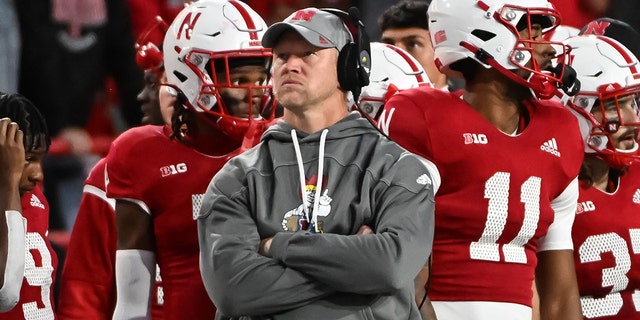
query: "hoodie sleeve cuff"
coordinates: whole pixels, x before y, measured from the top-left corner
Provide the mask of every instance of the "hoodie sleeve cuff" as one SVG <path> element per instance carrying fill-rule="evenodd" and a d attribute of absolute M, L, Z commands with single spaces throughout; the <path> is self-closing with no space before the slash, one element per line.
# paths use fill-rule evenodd
<path fill-rule="evenodd" d="M 290 238 L 295 234 L 288 232 L 278 232 L 272 239 L 269 251 L 269 256 L 274 259 L 280 261 L 284 261 L 286 255 L 286 251 Z"/>

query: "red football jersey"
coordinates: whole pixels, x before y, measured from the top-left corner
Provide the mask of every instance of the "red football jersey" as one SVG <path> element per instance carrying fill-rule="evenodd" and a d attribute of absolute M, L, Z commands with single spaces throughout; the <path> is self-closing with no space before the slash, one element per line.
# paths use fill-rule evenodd
<path fill-rule="evenodd" d="M 115 200 L 106 197 L 105 186 L 105 171 L 106 159 L 101 159 L 94 167 L 85 182 L 81 202 L 69 245 L 60 282 L 61 288 L 58 309 L 58 316 L 61 320 L 68 319 L 111 319 L 113 314 L 116 301 L 115 274 L 115 255 L 117 239 L 115 217 Z M 161 319 L 160 305 L 156 297 L 152 306 L 152 319 Z M 155 292 L 162 290 L 156 287 Z"/>
<path fill-rule="evenodd" d="M 200 319 L 211 318 L 215 313 L 215 307 L 206 292 L 199 272 L 199 250 L 196 217 L 200 207 L 203 194 L 212 178 L 228 160 L 230 156 L 216 157 L 204 155 L 174 140 L 169 139 L 170 131 L 167 127 L 145 126 L 128 130 L 114 142 L 107 158 L 107 170 L 108 174 L 107 195 L 111 198 L 124 198 L 137 200 L 153 218 L 157 262 L 160 267 L 164 290 L 164 314 L 166 319 Z"/>
<path fill-rule="evenodd" d="M 435 230 L 432 258 L 430 299 L 434 301 L 482 301 L 515 303 L 531 307 L 532 293 L 531 289 L 537 259 L 536 252 L 555 217 L 551 204 L 577 176 L 583 157 L 583 146 L 576 118 L 556 102 L 526 101 L 529 117 L 528 125 L 518 135 L 508 135 L 498 130 L 456 94 L 426 87 L 402 91 L 387 101 L 379 126 L 402 146 L 433 161 L 441 174 L 441 185 L 436 195 Z M 571 243 L 568 230 L 564 242 L 570 249 Z"/>
<path fill-rule="evenodd" d="M 9 312 L 0 314 L 0 319 L 9 320 L 26 320 L 55 319 L 55 313 L 53 297 L 53 287 L 58 260 L 57 256 L 53 249 L 47 236 L 49 225 L 49 204 L 38 185 L 34 190 L 23 195 L 21 201 L 23 217 L 27 220 L 27 225 L 25 265 L 25 271 L 18 304 Z"/>
<path fill-rule="evenodd" d="M 581 188 L 577 211 L 572 234 L 575 248 L 574 254 L 583 314 L 587 319 L 612 320 L 640 319 L 640 167 L 634 164 L 627 173 L 620 178 L 617 190 L 611 194 L 592 187 Z"/>

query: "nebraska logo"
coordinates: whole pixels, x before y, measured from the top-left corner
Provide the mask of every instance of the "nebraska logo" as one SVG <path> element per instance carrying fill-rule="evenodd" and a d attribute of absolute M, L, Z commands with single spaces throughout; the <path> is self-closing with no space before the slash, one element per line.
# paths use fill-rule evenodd
<path fill-rule="evenodd" d="M 605 35 L 605 30 L 609 27 L 611 23 L 606 21 L 593 21 L 588 24 L 584 33 L 582 34 L 589 35 Z"/>
<path fill-rule="evenodd" d="M 184 31 L 184 34 L 186 39 L 190 39 L 191 37 L 192 32 L 201 14 L 202 13 L 197 13 L 193 19 L 192 18 L 192 13 L 188 13 L 183 20 L 182 24 L 181 24 L 177 35 L 177 39 L 180 39 Z"/>
<path fill-rule="evenodd" d="M 293 21 L 297 21 L 301 20 L 306 21 L 311 21 L 317 12 L 316 10 L 298 10 L 295 15 L 291 20 Z"/>

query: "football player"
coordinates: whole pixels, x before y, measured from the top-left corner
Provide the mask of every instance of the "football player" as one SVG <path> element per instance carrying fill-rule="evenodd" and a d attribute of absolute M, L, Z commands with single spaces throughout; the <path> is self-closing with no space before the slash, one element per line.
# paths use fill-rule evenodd
<path fill-rule="evenodd" d="M 265 126 L 271 122 L 275 108 L 269 108 L 270 114 L 262 112 L 269 103 L 273 103 L 267 83 L 269 50 L 261 47 L 260 38 L 266 28 L 263 19 L 244 3 L 236 0 L 202 0 L 187 6 L 175 19 L 169 28 L 163 44 L 164 62 L 168 83 L 177 93 L 171 126 L 147 126 L 132 129 L 122 134 L 113 144 L 107 159 L 107 197 L 116 199 L 117 248 L 115 265 L 117 298 L 114 319 L 148 317 L 151 287 L 155 276 L 155 265 L 157 261 L 161 271 L 164 291 L 163 317 L 167 319 L 194 319 L 211 318 L 216 310 L 205 290 L 199 271 L 199 250 L 195 218 L 199 208 L 202 195 L 214 174 L 231 158 L 245 148 L 254 145 Z"/>
<path fill-rule="evenodd" d="M 47 236 L 49 225 L 49 205 L 42 192 L 43 173 L 41 163 L 49 148 L 51 141 L 45 120 L 36 107 L 27 99 L 21 95 L 0 93 L 0 190 L 0 256 L 0 318 L 10 320 L 39 319 L 55 319 L 53 288 L 58 260 Z"/>
<path fill-rule="evenodd" d="M 579 94 L 573 97 L 564 97 L 567 105 L 578 119 L 584 143 L 585 156 L 580 172 L 580 193 L 572 235 L 575 250 L 574 256 L 584 319 L 615 320 L 640 319 L 640 249 L 638 245 L 640 238 L 640 172 L 638 138 L 640 123 L 638 116 L 638 95 L 640 91 L 640 64 L 630 50 L 612 38 L 596 35 L 569 38 L 563 42 L 572 47 L 572 66 L 576 71 L 582 86 Z"/>
<path fill-rule="evenodd" d="M 60 282 L 60 296 L 58 304 L 58 316 L 60 320 L 71 319 L 112 319 L 116 299 L 115 276 L 116 229 L 115 216 L 115 199 L 106 198 L 105 171 L 106 158 L 102 158 L 92 169 L 84 183 L 82 197 L 72 232 Z M 171 124 L 169 109 L 173 110 L 175 99 L 165 90 L 160 91 L 162 76 L 166 80 L 164 73 L 163 56 L 158 46 L 149 40 L 148 35 L 155 31 L 165 33 L 168 27 L 161 17 L 156 17 L 145 32 L 136 43 L 136 62 L 145 74 L 145 86 L 138 96 L 143 114 L 142 123 L 156 125 Z M 153 320 L 161 319 L 161 307 L 163 300 L 163 291 L 160 283 L 159 270 L 156 270 L 155 296 L 151 311 Z M 162 100 L 164 108 L 159 105 Z"/>
<path fill-rule="evenodd" d="M 578 123 L 568 110 L 555 101 L 538 100 L 552 97 L 559 87 L 574 95 L 578 84 L 571 77 L 571 70 L 562 64 L 552 69 L 551 59 L 567 54 L 563 46 L 557 52 L 542 36 L 559 25 L 559 15 L 547 0 L 507 1 L 482 0 L 477 1 L 433 0 L 428 10 L 429 28 L 435 51 L 436 65 L 449 76 L 464 76 L 465 86 L 462 96 L 428 88 L 409 89 L 394 95 L 385 106 L 385 129 L 393 139 L 409 150 L 433 160 L 442 175 L 442 184 L 436 196 L 436 225 L 429 293 L 438 318 L 467 320 L 532 319 L 532 288 L 534 275 L 540 297 L 540 311 L 543 319 L 582 319 L 572 253 L 571 230 L 578 193 L 577 175 L 583 158 Z"/>

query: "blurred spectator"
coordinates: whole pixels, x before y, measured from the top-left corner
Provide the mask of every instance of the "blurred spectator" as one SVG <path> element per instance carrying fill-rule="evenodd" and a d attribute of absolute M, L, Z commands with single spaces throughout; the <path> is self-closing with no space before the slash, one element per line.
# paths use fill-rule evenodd
<path fill-rule="evenodd" d="M 14 0 L 0 0 L 0 70 L 4 70 L 0 75 L 0 92 L 13 93 L 17 91 L 20 44 L 19 33 L 19 25 L 15 7 Z"/>
<path fill-rule="evenodd" d="M 40 108 L 49 125 L 52 135 L 58 143 L 52 145 L 51 156 L 45 159 L 44 168 L 46 177 L 45 192 L 51 203 L 52 229 L 71 230 L 82 192 L 82 183 L 98 157 L 91 154 L 98 151 L 89 127 L 92 114 L 100 116 L 100 120 L 92 122 L 102 124 L 111 123 L 111 135 L 102 146 L 106 149 L 111 138 L 124 129 L 139 124 L 141 113 L 135 97 L 143 85 L 142 72 L 136 67 L 133 39 L 128 8 L 125 0 L 32 0 L 16 2 L 20 24 L 22 46 L 19 91 L 31 100 Z M 106 80 L 109 76 L 113 78 L 115 85 L 104 92 Z M 101 105 L 104 109 L 95 109 L 93 105 Z M 55 156 L 56 151 L 66 154 Z M 120 105 L 114 109 L 110 104 Z"/>

